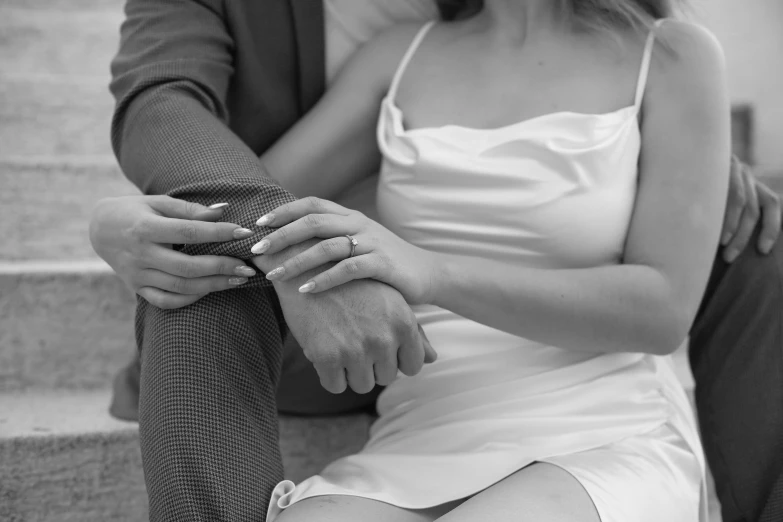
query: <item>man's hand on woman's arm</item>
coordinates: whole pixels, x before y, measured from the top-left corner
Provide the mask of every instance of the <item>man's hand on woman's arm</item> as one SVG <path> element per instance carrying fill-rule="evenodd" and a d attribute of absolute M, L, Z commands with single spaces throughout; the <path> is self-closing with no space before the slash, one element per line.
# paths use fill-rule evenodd
<path fill-rule="evenodd" d="M 750 245 L 748 244 L 760 219 L 761 229 L 756 247 L 761 253 L 766 255 L 771 251 L 781 232 L 781 201 L 778 195 L 754 176 L 749 166 L 745 165 L 735 156 L 732 161 L 728 201 L 721 238 L 721 244 L 724 248 L 722 254 L 723 259 L 730 264 Z"/>
<path fill-rule="evenodd" d="M 220 204 L 209 207 L 164 196 L 128 196 L 101 200 L 94 210 L 90 226 L 90 239 L 95 250 L 115 271 L 132 290 L 157 307 L 165 309 L 178 308 L 189 305 L 208 293 L 229 289 L 243 284 L 257 272 L 238 259 L 214 255 L 190 256 L 172 249 L 172 244 L 218 243 L 251 237 L 255 232 L 230 223 L 214 223 L 222 216 L 225 206 Z"/>

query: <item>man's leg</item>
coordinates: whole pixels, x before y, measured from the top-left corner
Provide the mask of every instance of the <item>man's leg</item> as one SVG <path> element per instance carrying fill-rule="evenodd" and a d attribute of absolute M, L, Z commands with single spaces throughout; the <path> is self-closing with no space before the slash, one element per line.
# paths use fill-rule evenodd
<path fill-rule="evenodd" d="M 152 521 L 233 520 L 264 520 L 269 496 L 273 488 L 284 476 L 278 444 L 278 428 L 275 392 L 281 370 L 283 318 L 273 289 L 249 288 L 209 294 L 191 306 L 174 310 L 160 310 L 141 300 L 137 314 L 137 338 L 142 349 L 139 412 L 141 447 Z"/>
<path fill-rule="evenodd" d="M 722 504 L 724 522 L 771 522 L 776 502 L 780 503 L 777 518 L 783 513 L 783 358 L 783 242 L 779 241 L 771 254 L 762 257 L 751 245 L 731 266 L 717 256 L 705 297 L 691 333 L 690 346 L 690 360 L 696 383 L 696 402 L 706 456 L 715 479 L 718 496 Z M 756 245 L 756 236 L 749 244 Z"/>

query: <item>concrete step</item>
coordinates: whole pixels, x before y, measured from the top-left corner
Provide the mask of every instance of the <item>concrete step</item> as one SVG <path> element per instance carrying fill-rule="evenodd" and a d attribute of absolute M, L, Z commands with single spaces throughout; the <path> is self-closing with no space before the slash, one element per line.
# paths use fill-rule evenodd
<path fill-rule="evenodd" d="M 32 0 L 4 0 L 0 7 L 0 76 L 24 73 L 36 73 L 78 75 L 106 75 L 109 70 L 109 64 L 118 47 L 120 25 L 123 19 L 123 0 Z"/>
<path fill-rule="evenodd" d="M 102 261 L 31 263 L 0 263 L 0 394 L 36 390 L 95 390 L 109 387 L 116 371 L 132 357 L 135 349 L 133 326 L 135 297 Z"/>
<path fill-rule="evenodd" d="M 106 392 L 0 395 L 0 486 L 0 520 L 9 521 L 83 522 L 114 521 L 140 522 L 147 519 L 147 502 L 141 466 L 137 425 L 113 420 L 105 413 L 109 398 Z M 299 481 L 319 471 L 329 461 L 356 451 L 365 443 L 371 419 L 366 414 L 325 418 L 299 418 L 282 416 L 280 420 L 281 447 L 287 478 Z"/>
<path fill-rule="evenodd" d="M 0 76 L 0 140 L 2 147 L 0 154 L 33 157 L 60 155 L 111 155 L 111 147 L 109 138 L 111 117 L 114 101 L 108 90 L 109 75 L 94 77 L 61 76 L 49 74 L 28 74 L 14 75 L 5 73 Z"/>
<path fill-rule="evenodd" d="M 25 260 L 97 259 L 89 242 L 88 227 L 91 212 L 96 202 L 103 197 L 138 194 L 138 190 L 125 179 L 111 156 L 92 156 L 44 158 L 0 156 L 0 228 L 0 236 L 5 240 L 0 253 L 0 260 Z"/>

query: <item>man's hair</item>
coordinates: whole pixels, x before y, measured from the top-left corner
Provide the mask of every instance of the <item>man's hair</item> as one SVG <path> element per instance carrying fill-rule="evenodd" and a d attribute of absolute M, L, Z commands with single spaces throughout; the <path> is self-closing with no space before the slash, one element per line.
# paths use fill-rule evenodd
<path fill-rule="evenodd" d="M 655 20 L 675 16 L 677 4 L 681 4 L 683 0 L 552 0 L 560 17 L 576 29 L 591 31 L 613 32 L 625 29 L 644 30 L 649 28 Z M 443 20 L 457 20 L 471 17 L 483 9 L 484 0 L 436 0 Z"/>

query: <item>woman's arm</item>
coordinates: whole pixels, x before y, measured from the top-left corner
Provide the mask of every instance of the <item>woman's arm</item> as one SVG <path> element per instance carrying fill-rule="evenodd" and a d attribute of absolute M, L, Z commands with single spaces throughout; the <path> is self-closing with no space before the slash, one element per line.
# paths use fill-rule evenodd
<path fill-rule="evenodd" d="M 686 337 L 699 306 L 716 251 L 727 192 L 730 153 L 729 108 L 722 53 L 718 43 L 705 29 L 685 23 L 669 22 L 658 28 L 659 38 L 671 47 L 658 46 L 645 98 L 640 167 L 640 184 L 622 265 L 576 270 L 546 270 L 524 269 L 495 262 L 456 257 L 442 258 L 442 270 L 434 286 L 432 302 L 473 320 L 538 341 L 569 349 L 608 352 L 635 351 L 660 354 L 673 352 Z"/>
<path fill-rule="evenodd" d="M 274 179 L 298 197 L 315 196 L 325 199 L 334 199 L 352 185 L 377 171 L 380 163 L 380 154 L 377 146 L 375 130 L 381 101 L 388 89 L 396 67 L 419 27 L 412 25 L 399 25 L 382 34 L 359 49 L 340 72 L 334 83 L 316 106 L 278 141 L 262 155 L 261 161 Z"/>

